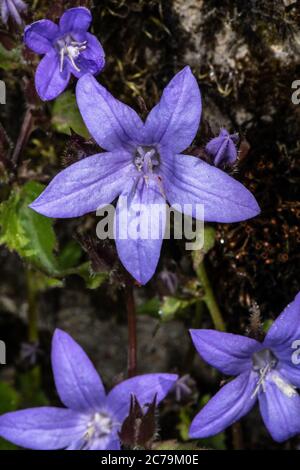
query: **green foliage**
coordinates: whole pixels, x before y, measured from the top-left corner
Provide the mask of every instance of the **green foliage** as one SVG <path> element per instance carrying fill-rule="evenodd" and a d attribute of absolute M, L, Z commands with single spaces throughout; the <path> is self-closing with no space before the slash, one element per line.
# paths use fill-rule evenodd
<path fill-rule="evenodd" d="M 191 442 L 181 443 L 175 440 L 166 440 L 168 441 L 163 441 L 158 444 L 155 448 L 155 450 L 192 450 L 190 451 L 197 450 L 202 450 L 194 443 L 196 442 Z"/>
<path fill-rule="evenodd" d="M 137 310 L 138 314 L 143 315 L 148 315 L 161 320 L 159 321 L 165 322 L 170 321 L 179 316 L 191 306 L 196 303 L 197 299 L 190 297 L 188 300 L 170 296 L 164 296 L 162 300 L 155 297 L 147 301 L 143 304 L 138 307 Z"/>
<path fill-rule="evenodd" d="M 3 202 L 0 206 L 0 244 L 5 244 L 10 250 L 15 251 L 23 258 L 53 275 L 57 272 L 57 262 L 54 254 L 54 250 L 56 246 L 56 239 L 53 227 L 53 220 L 43 216 L 30 209 L 28 206 L 42 191 L 44 187 L 38 182 L 30 181 L 21 188 L 13 190 L 8 200 Z"/>
<path fill-rule="evenodd" d="M 78 134 L 88 139 L 90 138 L 89 133 L 83 121 L 78 108 L 76 101 L 75 96 L 72 92 L 68 90 L 59 96 L 55 101 L 52 110 L 52 123 L 54 127 L 58 132 L 70 135 L 70 129 L 72 129 Z"/>
<path fill-rule="evenodd" d="M 193 259 L 195 270 L 203 260 L 205 256 L 213 247 L 215 243 L 215 238 L 216 234 L 215 229 L 211 226 L 205 226 L 204 229 L 204 235 L 203 246 L 200 250 L 196 250 L 192 252 Z"/>

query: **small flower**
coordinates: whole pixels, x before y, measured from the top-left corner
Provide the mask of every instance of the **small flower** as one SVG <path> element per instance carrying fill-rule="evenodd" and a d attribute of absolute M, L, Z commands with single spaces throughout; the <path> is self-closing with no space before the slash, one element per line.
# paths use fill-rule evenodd
<path fill-rule="evenodd" d="M 9 16 L 11 16 L 15 22 L 19 25 L 22 25 L 23 21 L 21 17 L 20 13 L 25 12 L 27 9 L 27 5 L 21 0 L 0 0 L 1 12 L 1 16 L 3 23 L 7 24 Z"/>
<path fill-rule="evenodd" d="M 91 13 L 87 8 L 81 7 L 68 9 L 61 17 L 58 25 L 46 19 L 35 22 L 25 28 L 24 37 L 25 44 L 36 53 L 45 55 L 39 64 L 36 71 L 35 78 L 35 83 L 37 91 L 41 99 L 45 101 L 54 99 L 67 87 L 71 74 L 78 78 L 89 72 L 94 75 L 99 73 L 103 69 L 105 61 L 103 48 L 95 36 L 87 32 L 90 26 L 92 19 Z"/>
<path fill-rule="evenodd" d="M 230 135 L 227 130 L 223 128 L 220 132 L 218 137 L 211 139 L 206 146 L 205 149 L 209 155 L 213 158 L 213 162 L 215 166 L 220 167 L 218 166 L 230 165 L 234 164 L 237 158 L 237 151 L 236 144 L 238 140 L 238 134 L 234 134 Z"/>
<path fill-rule="evenodd" d="M 159 259 L 166 222 L 166 200 L 178 210 L 182 208 L 187 215 L 197 217 L 197 205 L 204 205 L 204 217 L 205 221 L 234 222 L 254 217 L 260 210 L 254 197 L 243 185 L 222 171 L 192 156 L 179 154 L 191 144 L 197 132 L 201 113 L 201 99 L 199 87 L 189 67 L 185 68 L 175 76 L 164 90 L 161 100 L 152 110 L 144 123 L 133 109 L 117 100 L 88 73 L 78 81 L 76 93 L 79 109 L 90 132 L 96 141 L 106 152 L 94 155 L 72 165 L 57 175 L 45 190 L 29 207 L 48 217 L 77 217 L 105 206 L 120 196 L 116 211 L 114 235 L 120 259 L 125 267 L 138 282 L 145 284 L 153 276 Z M 131 227 L 141 227 L 141 233 L 130 234 Z"/>
<path fill-rule="evenodd" d="M 128 379 L 114 387 L 106 396 L 102 382 L 93 365 L 79 345 L 66 333 L 57 329 L 54 334 L 52 346 L 52 364 L 57 391 L 62 402 L 68 408 L 46 407 L 36 408 L 7 413 L 0 417 L 0 436 L 22 447 L 37 450 L 53 450 L 57 449 L 76 450 L 120 450 L 120 440 L 118 434 L 129 412 L 133 394 L 143 409 L 147 410 L 155 398 L 157 403 L 164 399 L 178 377 L 172 374 L 147 374 Z"/>
<path fill-rule="evenodd" d="M 295 354 L 295 345 L 300 345 L 300 292 L 291 304 L 287 306 L 271 327 L 262 343 L 250 338 L 237 335 L 209 330 L 191 330 L 192 339 L 197 350 L 202 358 L 225 374 L 238 376 L 223 387 L 209 402 L 194 419 L 191 425 L 190 434 L 191 438 L 204 438 L 217 434 L 247 414 L 252 408 L 258 399 L 262 418 L 273 439 L 279 442 L 284 441 L 296 434 L 300 433 L 300 397 L 296 389 L 300 387 L 300 369 L 299 360 L 293 362 L 293 354 Z"/>

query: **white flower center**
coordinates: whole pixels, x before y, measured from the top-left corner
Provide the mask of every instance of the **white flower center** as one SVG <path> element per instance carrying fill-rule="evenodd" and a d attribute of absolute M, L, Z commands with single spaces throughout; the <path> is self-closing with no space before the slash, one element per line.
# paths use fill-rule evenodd
<path fill-rule="evenodd" d="M 113 426 L 113 421 L 111 417 L 106 414 L 100 412 L 96 412 L 93 416 L 88 425 L 85 437 L 87 441 L 91 441 L 95 439 L 99 439 L 107 436 L 111 433 Z"/>
<path fill-rule="evenodd" d="M 58 39 L 56 43 L 58 50 L 60 58 L 60 72 L 62 72 L 64 66 L 65 58 L 68 58 L 74 68 L 78 72 L 80 72 L 80 69 L 75 62 L 75 61 L 80 55 L 82 51 L 86 50 L 87 46 L 87 41 L 79 42 L 74 40 L 71 35 L 66 35 L 65 37 Z"/>

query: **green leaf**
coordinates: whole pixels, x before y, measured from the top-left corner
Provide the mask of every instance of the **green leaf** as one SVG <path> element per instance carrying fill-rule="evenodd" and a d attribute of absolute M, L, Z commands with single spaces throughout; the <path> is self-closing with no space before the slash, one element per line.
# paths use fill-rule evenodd
<path fill-rule="evenodd" d="M 92 289 L 96 289 L 102 285 L 108 278 L 108 274 L 106 273 L 93 273 L 90 262 L 86 262 L 79 266 L 68 271 L 68 274 L 76 274 L 82 277 L 84 280 L 87 288 Z"/>
<path fill-rule="evenodd" d="M 17 409 L 20 402 L 20 397 L 18 393 L 13 387 L 8 384 L 4 382 L 0 382 L 0 415 L 5 413 L 7 412 L 14 411 Z"/>
<path fill-rule="evenodd" d="M 44 186 L 31 180 L 20 189 L 15 189 L 11 194 L 8 200 L 0 204 L 0 244 L 5 244 L 10 250 L 15 251 L 23 258 L 44 270 L 51 275 L 55 275 L 58 269 L 57 262 L 54 252 L 56 245 L 56 240 L 55 233 L 53 229 L 53 220 L 37 213 L 27 206 L 42 192 Z"/>
<path fill-rule="evenodd" d="M 22 61 L 22 47 L 18 47 L 10 50 L 5 49 L 3 45 L 0 42 L 0 69 L 9 70 L 14 70 L 18 68 L 20 68 L 20 64 Z"/>
<path fill-rule="evenodd" d="M 157 318 L 159 316 L 160 306 L 160 301 L 157 297 L 153 297 L 153 298 L 138 306 L 137 309 L 137 313 L 140 315 L 147 315 L 152 316 Z"/>
<path fill-rule="evenodd" d="M 52 123 L 55 128 L 58 132 L 70 135 L 70 129 L 73 129 L 75 132 L 88 139 L 91 137 L 83 121 L 78 108 L 76 101 L 75 96 L 72 92 L 68 90 L 59 96 L 55 101 L 52 110 Z"/>

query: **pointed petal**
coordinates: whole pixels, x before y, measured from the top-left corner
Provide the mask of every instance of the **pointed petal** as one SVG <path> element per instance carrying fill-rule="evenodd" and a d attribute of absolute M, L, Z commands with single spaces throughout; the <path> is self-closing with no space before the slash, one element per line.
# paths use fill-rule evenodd
<path fill-rule="evenodd" d="M 77 217 L 93 211 L 110 203 L 119 195 L 126 184 L 130 174 L 134 169 L 131 163 L 131 156 L 124 151 L 116 153 L 104 153 L 85 158 L 66 168 L 55 177 L 41 194 L 30 206 L 35 211 L 49 217 L 60 218 Z"/>
<path fill-rule="evenodd" d="M 157 404 L 162 401 L 172 388 L 178 379 L 178 376 L 174 374 L 161 374 L 147 374 L 131 378 L 126 380 L 114 387 L 108 395 L 107 400 L 107 406 L 114 414 L 121 424 L 127 416 L 129 412 L 130 402 L 131 396 L 134 395 L 142 407 L 151 404 L 157 395 Z"/>
<path fill-rule="evenodd" d="M 153 108 L 148 117 L 145 124 L 145 136 L 148 143 L 159 143 L 166 146 L 176 154 L 186 149 L 192 142 L 195 137 L 199 126 L 201 114 L 201 97 L 199 88 L 196 80 L 189 67 L 187 66 L 173 78 L 165 89 L 159 103 Z"/>
<path fill-rule="evenodd" d="M 68 409 L 49 407 L 42 407 L 40 408 L 28 409 L 4 414 L 0 418 L 0 436 L 5 439 L 19 446 L 30 449 L 41 450 L 48 450 L 63 449 L 70 445 L 72 441 L 77 440 L 86 430 L 86 420 L 80 414 Z"/>
<path fill-rule="evenodd" d="M 59 24 L 61 34 L 62 33 L 66 33 L 74 31 L 87 31 L 89 28 L 92 21 L 92 16 L 90 10 L 84 7 L 77 7 L 69 9 L 61 16 Z"/>
<path fill-rule="evenodd" d="M 59 59 L 58 54 L 55 49 L 51 49 L 42 59 L 39 64 L 36 71 L 35 78 L 35 83 L 36 89 L 40 97 L 44 101 L 51 100 L 55 98 L 62 93 L 67 86 L 70 78 L 70 72 L 68 67 L 64 67 L 64 69 L 61 73 L 59 67 Z"/>
<path fill-rule="evenodd" d="M 81 53 L 76 61 L 76 65 L 80 68 L 80 72 L 78 72 L 72 67 L 72 72 L 78 79 L 85 74 L 90 73 L 94 75 L 98 74 L 103 68 L 105 64 L 105 54 L 103 48 L 101 44 L 95 36 L 89 33 L 85 33 L 80 35 L 76 34 L 73 35 L 74 39 L 81 41 L 87 40 L 87 49 Z M 80 38 L 79 36 L 84 36 L 85 39 Z"/>
<path fill-rule="evenodd" d="M 116 211 L 115 224 L 115 237 L 117 249 L 120 259 L 124 266 L 139 283 L 144 284 L 148 282 L 154 274 L 159 260 L 162 243 L 165 232 L 166 216 L 166 203 L 160 187 L 158 181 L 151 177 L 146 181 L 144 178 L 140 177 L 132 189 L 132 183 L 127 190 L 123 192 L 119 199 Z"/>
<path fill-rule="evenodd" d="M 238 377 L 222 387 L 220 391 L 213 397 L 194 419 L 191 425 L 189 433 L 191 438 L 203 438 L 215 435 L 222 431 L 248 413 L 254 405 L 256 401 L 256 397 L 251 397 L 254 391 L 256 382 L 254 375 L 247 372 L 238 376 Z"/>
<path fill-rule="evenodd" d="M 18 9 L 17 8 L 14 2 L 15 1 L 10 0 L 7 2 L 8 6 L 9 12 L 11 16 L 17 24 L 21 26 L 23 22 Z"/>
<path fill-rule="evenodd" d="M 51 359 L 55 382 L 58 393 L 65 406 L 77 411 L 86 411 L 96 409 L 103 404 L 105 397 L 105 391 L 101 380 L 91 361 L 79 345 L 66 333 L 56 328 L 53 338 Z"/>
<path fill-rule="evenodd" d="M 237 149 L 235 145 L 235 141 L 237 140 L 237 135 L 230 135 L 226 129 L 221 129 L 219 136 L 214 138 L 209 141 L 205 148 L 208 153 L 213 157 L 213 162 L 215 166 L 218 166 L 226 164 L 232 164 L 236 161 L 237 157 Z"/>
<path fill-rule="evenodd" d="M 195 347 L 202 358 L 208 363 L 222 372 L 229 375 L 236 375 L 252 368 L 252 354 L 262 348 L 261 344 L 255 340 L 250 338 L 238 335 L 211 330 L 202 329 L 200 330 L 190 330 L 191 336 Z"/>
<path fill-rule="evenodd" d="M 144 125 L 142 121 L 133 109 L 117 100 L 102 86 L 98 83 L 92 75 L 86 73 L 78 82 L 76 90 L 77 102 L 81 113 L 87 127 L 94 138 L 101 147 L 107 150 L 113 150 L 125 148 L 131 150 L 134 143 L 139 141 L 142 130 Z"/>
<path fill-rule="evenodd" d="M 293 302 L 289 304 L 275 321 L 269 330 L 264 341 L 264 347 L 272 349 L 273 352 L 280 361 L 280 365 L 282 368 L 282 373 L 296 386 L 300 387 L 300 306 L 300 293 L 298 293 Z"/>
<path fill-rule="evenodd" d="M 39 54 L 44 54 L 48 52 L 52 49 L 54 40 L 59 32 L 58 26 L 50 20 L 44 19 L 33 23 L 25 28 L 24 37 L 24 42 L 30 49 Z"/>
<path fill-rule="evenodd" d="M 162 163 L 163 183 L 167 199 L 171 205 L 175 204 L 181 206 L 181 210 L 186 214 L 197 218 L 197 205 L 204 205 L 204 220 L 215 222 L 236 222 L 246 220 L 259 214 L 260 210 L 258 205 L 253 195 L 240 183 L 221 170 L 193 156 L 181 155 L 172 156 L 163 151 L 162 157 Z"/>
<path fill-rule="evenodd" d="M 265 392 L 261 392 L 259 395 L 259 402 L 261 414 L 264 422 L 273 439 L 278 442 L 283 442 L 296 434 L 300 434 L 300 398 L 297 392 L 286 394 L 273 382 L 269 380 L 265 380 Z"/>

